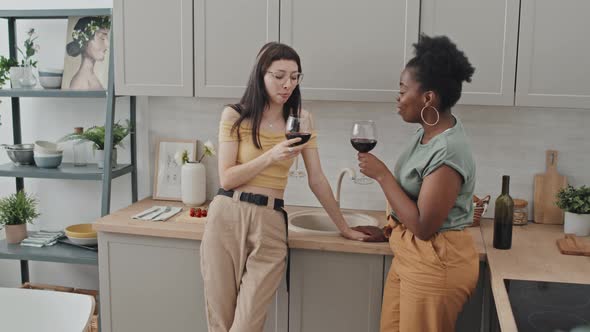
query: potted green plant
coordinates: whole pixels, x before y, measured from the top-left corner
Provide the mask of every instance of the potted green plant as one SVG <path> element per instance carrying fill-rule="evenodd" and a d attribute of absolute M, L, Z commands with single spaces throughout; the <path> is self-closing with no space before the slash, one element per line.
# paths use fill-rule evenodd
<path fill-rule="evenodd" d="M 19 243 L 27 237 L 27 232 L 26 223 L 32 223 L 40 214 L 36 211 L 37 200 L 33 197 L 21 190 L 16 193 L 0 199 L 0 224 L 5 225 L 5 230 L 7 242 L 11 244 Z"/>
<path fill-rule="evenodd" d="M 15 67 L 18 66 L 18 62 L 14 59 L 10 58 L 3 57 L 5 56 L 0 56 L 0 89 L 4 86 L 5 82 L 9 79 L 9 72 L 11 67 Z"/>
<path fill-rule="evenodd" d="M 557 199 L 556 203 L 558 207 L 565 211 L 564 230 L 565 234 L 574 234 L 580 236 L 590 236 L 590 187 L 583 186 L 576 188 L 570 185 L 569 186 L 560 190 L 556 195 Z"/>
<path fill-rule="evenodd" d="M 71 140 L 78 141 L 86 141 L 91 142 L 95 153 L 95 160 L 99 168 L 104 168 L 104 156 L 105 138 L 106 128 L 103 126 L 93 126 L 80 133 L 72 133 L 65 136 L 59 141 L 67 141 Z M 128 119 L 123 126 L 117 122 L 113 125 L 113 140 L 112 163 L 112 167 L 116 167 L 117 163 L 117 152 L 116 147 L 119 146 L 123 147 L 123 139 L 130 133 L 131 127 Z"/>

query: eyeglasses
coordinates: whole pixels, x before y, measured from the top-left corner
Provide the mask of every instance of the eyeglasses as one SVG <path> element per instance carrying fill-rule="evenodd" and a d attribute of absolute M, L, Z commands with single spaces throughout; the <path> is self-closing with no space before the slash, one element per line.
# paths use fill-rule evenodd
<path fill-rule="evenodd" d="M 298 73 L 300 72 L 293 73 L 289 76 L 285 71 L 278 71 L 274 72 L 270 71 L 266 71 L 279 83 L 282 84 L 286 83 L 287 79 L 290 79 L 292 83 L 296 84 L 296 85 L 300 84 L 303 78 L 303 73 Z"/>

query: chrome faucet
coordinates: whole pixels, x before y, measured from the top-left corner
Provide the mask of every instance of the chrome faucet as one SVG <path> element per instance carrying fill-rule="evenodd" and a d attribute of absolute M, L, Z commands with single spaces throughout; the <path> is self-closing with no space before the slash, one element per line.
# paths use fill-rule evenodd
<path fill-rule="evenodd" d="M 345 168 L 341 169 L 337 180 L 337 184 L 335 196 L 335 199 L 337 203 L 338 207 L 340 207 L 340 198 L 341 186 L 343 178 L 345 174 L 348 174 L 350 179 L 353 180 L 356 178 L 356 173 L 354 169 L 350 168 Z"/>

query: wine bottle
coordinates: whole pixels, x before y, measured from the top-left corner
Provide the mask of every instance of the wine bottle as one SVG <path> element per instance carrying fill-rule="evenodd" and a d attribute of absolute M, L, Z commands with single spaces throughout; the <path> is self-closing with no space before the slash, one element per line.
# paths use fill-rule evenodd
<path fill-rule="evenodd" d="M 494 231 L 493 246 L 497 249 L 510 249 L 512 240 L 513 216 L 514 205 L 513 200 L 509 194 L 509 188 L 510 176 L 504 175 L 502 178 L 502 194 L 497 198 L 495 202 L 494 225 Z"/>

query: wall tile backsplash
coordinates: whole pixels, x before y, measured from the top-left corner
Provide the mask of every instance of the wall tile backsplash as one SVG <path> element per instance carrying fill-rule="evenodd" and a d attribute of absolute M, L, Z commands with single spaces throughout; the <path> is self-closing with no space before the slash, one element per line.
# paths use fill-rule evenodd
<path fill-rule="evenodd" d="M 486 216 L 493 216 L 493 201 L 500 191 L 502 174 L 511 175 L 511 196 L 528 200 L 532 209 L 534 174 L 545 171 L 545 149 L 555 149 L 559 151 L 558 172 L 567 176 L 570 183 L 574 185 L 590 184 L 590 144 L 584 131 L 590 126 L 590 110 L 472 106 L 457 106 L 452 110 L 462 121 L 470 138 L 477 167 L 476 195 L 492 194 L 493 200 Z M 356 168 L 356 152 L 349 143 L 352 121 L 359 119 L 371 119 L 377 122 L 379 140 L 374 152 L 392 168 L 407 139 L 418 127 L 413 124 L 404 123 L 396 113 L 394 103 L 304 102 L 304 107 L 313 113 L 318 131 L 319 149 L 323 170 L 334 190 L 338 173 L 344 167 Z M 149 119 L 150 161 L 154 158 L 154 143 L 158 137 L 197 139 L 202 143 L 208 139 L 217 140 L 219 115 L 225 104 L 235 102 L 228 99 L 206 99 L 149 97 Z M 341 206 L 345 208 L 384 210 L 385 199 L 378 185 L 358 186 L 345 177 L 342 184 Z M 307 179 L 290 178 L 285 198 L 288 205 L 320 206 L 307 184 Z M 219 184 L 215 157 L 206 160 L 208 195 L 213 196 Z M 300 168 L 304 167 L 300 159 Z"/>

